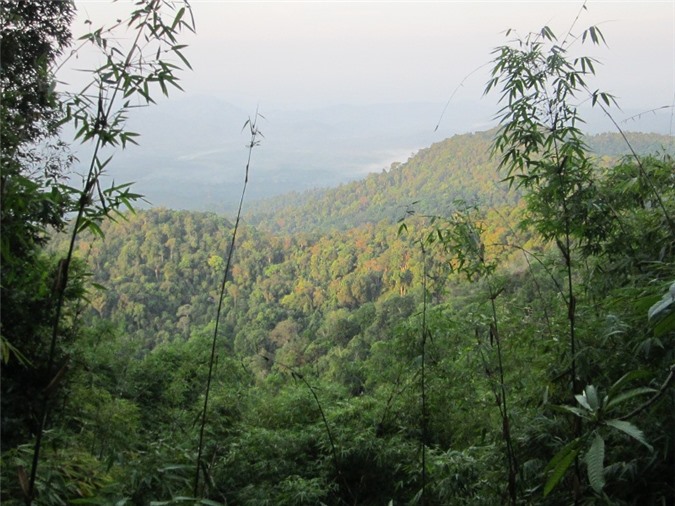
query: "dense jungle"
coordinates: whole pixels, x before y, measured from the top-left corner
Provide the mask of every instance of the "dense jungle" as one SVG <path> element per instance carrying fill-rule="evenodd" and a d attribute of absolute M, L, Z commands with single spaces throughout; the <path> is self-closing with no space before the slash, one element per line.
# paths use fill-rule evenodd
<path fill-rule="evenodd" d="M 586 136 L 575 103 L 582 96 L 611 115 L 615 97 L 585 85 L 596 65 L 546 28 L 495 49 L 486 91 L 502 96 L 497 128 L 459 135 L 426 148 L 383 171 L 337 187 L 290 194 L 245 206 L 246 180 L 262 138 L 255 115 L 245 126 L 251 137 L 239 215 L 231 216 L 161 208 L 135 209 L 142 198 L 126 183 L 105 186 L 103 176 L 114 171 L 114 152 L 137 140 L 123 125 L 134 98 L 148 102 L 178 86 L 177 71 L 190 65 L 181 52 L 180 33 L 193 30 L 188 5 L 160 0 L 139 1 L 126 21 L 138 38 L 121 52 L 107 32 L 93 30 L 83 40 L 108 56 L 85 93 L 56 94 L 54 65 L 74 42 L 69 29 L 74 7 L 68 2 L 3 2 L 1 51 L 2 252 L 2 500 L 3 504 L 228 505 L 675 505 L 675 170 L 673 136 L 623 131 Z M 81 187 L 65 176 L 73 157 L 59 133 L 64 124 L 74 125 L 78 140 L 93 147 Z M 578 29 L 584 45 L 604 43 L 599 28 Z"/>

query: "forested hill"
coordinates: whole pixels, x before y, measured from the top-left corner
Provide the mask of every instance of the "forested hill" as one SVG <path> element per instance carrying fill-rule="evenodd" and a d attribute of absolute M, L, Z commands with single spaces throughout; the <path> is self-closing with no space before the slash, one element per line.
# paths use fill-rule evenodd
<path fill-rule="evenodd" d="M 629 132 L 626 134 L 631 146 L 637 154 L 646 155 L 653 155 L 665 152 L 673 154 L 675 148 L 674 137 L 672 136 L 651 133 L 635 132 Z M 587 137 L 587 143 L 591 151 L 601 156 L 622 156 L 630 154 L 630 150 L 622 136 L 617 133 L 602 133 Z"/>
<path fill-rule="evenodd" d="M 53 69 L 67 52 L 73 2 L 4 2 L 10 21 L 3 29 L 0 116 L 8 127 L 0 129 L 0 240 L 0 463 L 0 495 L 3 506 L 123 505 L 210 506 L 383 506 L 672 505 L 675 490 L 675 156 L 618 157 L 627 150 L 620 135 L 582 139 L 576 108 L 567 101 L 587 93 L 583 78 L 594 73 L 592 58 L 567 59 L 567 51 L 548 27 L 496 50 L 490 89 L 505 90 L 500 145 L 509 156 L 504 168 L 519 175 L 520 195 L 502 182 L 490 154 L 492 132 L 461 135 L 421 150 L 406 162 L 352 184 L 261 205 L 242 222 L 214 214 L 156 208 L 132 212 L 136 195 L 126 184 L 107 186 L 108 153 L 135 140 L 124 121 L 133 108 L 177 84 L 177 58 L 189 68 L 177 42 L 178 31 L 195 31 L 187 3 L 139 1 L 121 33 L 95 28 L 80 40 L 91 41 L 103 61 L 82 93 L 58 93 Z M 90 156 L 81 186 L 65 186 L 76 151 L 56 129 L 62 120 L 75 127 Z M 672 144 L 673 137 L 631 136 L 635 151 L 652 153 Z M 246 124 L 252 149 L 258 142 L 257 115 Z M 593 25 L 576 40 L 605 41 Z M 590 99 L 610 104 L 612 96 L 598 90 Z"/>
<path fill-rule="evenodd" d="M 519 504 L 570 504 L 572 480 L 564 480 L 543 500 L 540 484 L 550 482 L 550 463 L 560 452 L 571 451 L 567 472 L 578 453 L 584 471 L 598 444 L 605 448 L 607 490 L 621 499 L 612 504 L 667 504 L 650 498 L 672 496 L 673 370 L 672 338 L 675 312 L 659 321 L 647 316 L 672 285 L 675 243 L 665 218 L 675 214 L 672 158 L 646 160 L 641 169 L 653 184 L 643 185 L 634 162 L 599 175 L 578 239 L 572 276 L 567 277 L 559 250 L 543 248 L 534 231 L 516 228 L 516 213 L 456 214 L 426 230 L 440 241 L 419 243 L 426 220 L 411 217 L 408 233 L 399 236 L 397 224 L 364 224 L 346 231 L 278 236 L 246 225 L 239 230 L 232 267 L 225 289 L 217 334 L 213 323 L 233 225 L 215 214 L 155 209 L 130 215 L 126 221 L 102 223 L 105 240 L 85 234 L 79 237 L 73 280 L 76 289 L 85 269 L 103 289 L 90 288 L 86 301 L 69 305 L 74 328 L 84 328 L 81 339 L 67 341 L 74 365 L 68 381 L 62 419 L 76 421 L 62 430 L 75 443 L 50 457 L 51 470 L 76 463 L 99 480 L 100 504 L 116 504 L 120 497 L 134 497 L 133 504 L 144 504 L 190 490 L 199 419 L 209 378 L 209 349 L 216 353 L 208 424 L 210 476 L 229 505 L 408 504 L 420 491 L 421 450 L 432 464 L 428 506 L 506 504 L 505 440 L 512 441 L 528 472 L 523 474 Z M 570 402 L 570 356 L 586 389 Z M 580 351 L 572 354 L 569 342 L 570 314 L 574 315 Z M 584 422 L 582 437 L 572 434 L 572 415 L 599 422 Z M 575 305 L 565 303 L 562 285 L 572 282 Z M 659 188 L 663 208 L 652 205 L 653 188 Z M 26 455 L 14 453 L 11 460 L 25 467 Z M 587 399 L 603 399 L 603 408 L 593 408 Z M 52 246 L 63 251 L 67 238 L 60 238 Z M 503 396 L 508 395 L 510 414 L 504 415 Z M 615 474 L 612 468 L 634 470 Z"/>
<path fill-rule="evenodd" d="M 394 222 L 404 216 L 414 203 L 415 211 L 440 214 L 450 209 L 454 201 L 459 199 L 472 203 L 479 203 L 490 206 L 514 200 L 516 196 L 508 194 L 506 186 L 497 185 L 499 178 L 489 154 L 493 131 L 470 134 L 458 135 L 419 151 L 403 163 L 394 163 L 388 170 L 368 175 L 365 179 L 344 184 L 335 188 L 285 196 L 265 202 L 255 203 L 249 221 L 265 230 L 291 233 L 299 231 L 341 229 L 345 230 L 365 223 Z"/>
<path fill-rule="evenodd" d="M 286 320 L 304 322 L 297 330 L 304 330 L 308 321 L 338 311 L 345 312 L 395 296 L 404 297 L 414 288 L 419 290 L 421 275 L 420 253 L 411 248 L 409 238 L 397 236 L 397 225 L 376 227 L 367 224 L 345 232 L 335 232 L 313 237 L 303 234 L 281 238 L 245 226 L 239 230 L 231 272 L 226 285 L 225 305 L 228 309 L 225 326 L 235 349 L 247 355 L 261 345 L 271 349 L 264 334 Z M 186 338 L 193 332 L 213 320 L 219 285 L 231 241 L 232 224 L 215 214 L 154 209 L 128 215 L 126 220 L 102 224 L 105 240 L 85 234 L 78 243 L 77 256 L 88 262 L 95 282 L 107 288 L 90 293 L 91 316 L 120 324 L 141 349 L 151 350 L 159 344 Z M 67 237 L 59 237 L 53 246 L 60 250 L 67 248 Z M 413 299 L 406 299 L 403 304 L 411 307 Z"/>
<path fill-rule="evenodd" d="M 416 212 L 449 217 L 457 199 L 482 205 L 487 219 L 484 231 L 488 243 L 506 243 L 517 222 L 517 193 L 502 182 L 489 152 L 493 132 L 459 135 L 418 152 L 415 156 L 385 172 L 337 188 L 299 197 L 301 203 L 285 197 L 286 206 L 251 219 L 239 234 L 232 272 L 228 284 L 228 301 L 238 308 L 230 313 L 232 328 L 243 332 L 238 341 L 245 349 L 252 327 L 268 329 L 287 318 L 308 318 L 315 312 L 353 309 L 392 295 L 403 296 L 423 280 L 417 249 L 410 244 L 410 237 L 397 237 L 397 223 L 414 201 Z M 83 236 L 78 246 L 81 257 L 88 260 L 96 281 L 108 289 L 91 295 L 91 305 L 99 317 L 120 322 L 144 347 L 151 348 L 212 320 L 212 309 L 233 226 L 228 220 L 215 214 L 155 209 L 131 214 L 125 222 L 102 224 L 105 241 Z M 590 143 L 605 152 L 620 153 L 619 145 L 626 145 L 620 136 L 606 134 L 590 138 Z M 660 141 L 664 146 L 667 138 L 650 135 L 631 135 L 635 150 L 653 150 Z M 57 239 L 55 249 L 66 248 Z M 426 287 L 433 295 L 435 286 Z"/>
<path fill-rule="evenodd" d="M 306 231 L 346 230 L 364 223 L 395 222 L 406 214 L 409 209 L 425 214 L 446 215 L 458 200 L 488 208 L 513 203 L 517 200 L 517 192 L 509 191 L 508 186 L 501 184 L 496 162 L 490 156 L 491 144 L 495 131 L 490 131 L 457 135 L 419 151 L 403 163 L 393 163 L 390 169 L 368 175 L 365 179 L 344 184 L 335 188 L 288 194 L 275 198 L 253 203 L 247 220 L 262 230 L 283 233 Z M 613 159 L 631 153 L 621 134 L 606 133 L 587 137 L 589 148 L 598 156 Z M 627 136 L 634 150 L 640 154 L 653 154 L 667 150 L 673 152 L 673 137 L 656 134 L 628 133 Z"/>

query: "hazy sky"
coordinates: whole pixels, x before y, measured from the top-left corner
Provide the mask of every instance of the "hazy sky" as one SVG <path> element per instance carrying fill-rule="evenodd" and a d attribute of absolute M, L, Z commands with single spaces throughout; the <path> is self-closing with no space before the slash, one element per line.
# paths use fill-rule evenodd
<path fill-rule="evenodd" d="M 579 13 L 582 2 L 447 1 L 443 2 L 235 2 L 219 0 L 191 0 L 198 35 L 184 37 L 190 47 L 186 52 L 195 72 L 184 73 L 182 80 L 187 93 L 212 94 L 239 106 L 248 107 L 261 103 L 268 107 L 311 107 L 335 104 L 357 104 L 403 102 L 445 102 L 457 86 L 466 79 L 453 101 L 479 100 L 487 75 L 487 68 L 467 77 L 470 73 L 490 60 L 490 50 L 506 41 L 504 32 L 508 27 L 524 33 L 549 25 L 557 34 L 564 34 Z M 675 1 L 589 1 L 574 30 L 575 34 L 592 24 L 600 24 L 610 47 L 592 51 L 604 64 L 598 71 L 597 86 L 617 95 L 623 106 L 645 109 L 672 104 L 675 98 Z M 76 1 L 80 11 L 79 22 L 87 16 L 97 25 L 105 24 L 130 8 L 129 2 L 89 1 Z"/>

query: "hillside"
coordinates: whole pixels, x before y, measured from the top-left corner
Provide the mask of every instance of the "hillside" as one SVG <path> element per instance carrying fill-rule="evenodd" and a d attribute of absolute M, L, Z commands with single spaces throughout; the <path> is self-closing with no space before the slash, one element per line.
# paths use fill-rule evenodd
<path fill-rule="evenodd" d="M 398 237 L 396 225 L 378 226 L 364 225 L 351 230 L 311 236 L 302 234 L 280 238 L 247 226 L 240 230 L 230 277 L 226 286 L 228 344 L 238 352 L 251 351 L 264 344 L 258 335 L 291 318 L 303 329 L 310 319 L 336 311 L 350 311 L 394 296 L 402 297 L 412 291 L 418 294 L 422 276 L 419 253 L 410 247 L 410 237 Z M 91 292 L 89 317 L 119 323 L 141 349 L 150 350 L 161 344 L 187 338 L 195 329 L 209 324 L 213 319 L 220 277 L 229 248 L 231 224 L 214 214 L 154 209 L 127 216 L 125 221 L 105 224 L 102 229 L 107 240 L 85 235 L 78 243 L 78 256 L 87 261 L 93 273 L 93 281 L 107 288 Z M 60 237 L 55 246 L 61 250 L 65 245 Z M 439 284 L 436 296 L 441 296 L 442 288 Z"/>
<path fill-rule="evenodd" d="M 501 184 L 496 161 L 490 157 L 491 144 L 495 131 L 458 135 L 420 150 L 403 163 L 394 163 L 389 170 L 367 175 L 364 179 L 343 184 L 335 188 L 292 193 L 268 200 L 252 203 L 247 216 L 248 221 L 263 230 L 282 233 L 309 231 L 345 230 L 366 223 L 374 224 L 383 221 L 393 223 L 405 216 L 407 210 L 412 209 L 421 214 L 448 215 L 454 208 L 457 200 L 487 208 L 497 208 L 503 205 L 513 205 L 518 199 L 518 193 Z M 598 156 L 606 158 L 605 163 L 631 153 L 621 135 L 608 133 L 589 136 L 587 140 L 590 150 Z M 627 137 L 638 154 L 653 154 L 665 151 L 674 152 L 672 137 L 655 134 L 629 133 Z"/>
<path fill-rule="evenodd" d="M 274 210 L 252 214 L 238 237 L 226 302 L 236 308 L 227 315 L 239 343 L 248 341 L 252 324 L 246 323 L 241 331 L 241 322 L 262 321 L 261 332 L 287 319 L 303 320 L 335 310 L 351 310 L 393 295 L 403 296 L 412 291 L 418 294 L 423 278 L 420 255 L 410 241 L 419 239 L 429 224 L 425 218 L 411 219 L 407 211 L 413 208 L 417 214 L 450 217 L 457 208 L 457 199 L 483 207 L 485 241 L 490 244 L 513 242 L 519 214 L 519 195 L 500 180 L 489 151 L 493 131 L 457 136 L 419 151 L 404 164 L 395 164 L 391 169 L 333 189 L 301 195 L 291 195 L 265 204 Z M 126 332 L 148 349 L 188 334 L 194 325 L 205 326 L 213 317 L 213 301 L 217 299 L 218 277 L 228 250 L 232 224 L 216 214 L 154 209 L 127 216 L 126 221 L 102 224 L 106 240 L 83 236 L 77 248 L 92 267 L 94 281 L 108 288 L 91 296 L 91 304 L 96 317 L 123 323 Z M 623 139 L 616 135 L 604 134 L 589 138 L 589 145 L 599 153 L 619 154 Z M 667 138 L 645 134 L 631 134 L 634 149 L 648 152 Z M 437 300 L 442 300 L 445 275 L 427 287 Z M 398 235 L 398 221 L 404 217 L 411 226 L 410 234 Z M 503 257 L 504 267 L 515 271 L 513 252 Z M 444 270 L 442 255 L 431 267 Z M 604 155 L 604 164 L 617 157 Z"/>
<path fill-rule="evenodd" d="M 209 456 L 215 497 L 233 504 L 381 504 L 383 499 L 404 503 L 420 491 L 420 449 L 434 462 L 429 504 L 499 504 L 505 490 L 504 425 L 509 423 L 514 446 L 532 472 L 520 493 L 524 504 L 559 504 L 571 493 L 564 482 L 542 503 L 540 487 L 550 474 L 547 465 L 562 450 L 573 413 L 587 414 L 569 401 L 568 305 L 564 301 L 565 268 L 559 251 L 529 231 L 516 231 L 520 211 L 503 200 L 500 213 L 463 212 L 431 224 L 419 216 L 408 219 L 409 231 L 400 235 L 397 224 L 386 221 L 322 233 L 273 234 L 247 225 L 240 230 L 223 299 L 224 311 L 217 336 L 213 324 L 232 224 L 216 214 L 156 209 L 129 215 L 126 221 L 104 223 L 105 240 L 83 235 L 78 244 L 79 273 L 88 269 L 92 280 L 107 288 L 89 290 L 86 306 L 75 305 L 85 329 L 79 342 L 68 345 L 76 369 L 67 382 L 71 401 L 62 411 L 85 446 L 61 451 L 52 461 L 85 459 L 99 480 L 118 480 L 111 490 L 100 487 L 99 496 L 107 499 L 133 496 L 137 505 L 190 488 L 197 420 L 204 400 L 210 349 L 216 350 L 209 419 Z M 673 242 L 659 209 L 648 201 L 649 188 L 631 183 L 639 179 L 636 167 L 626 163 L 598 178 L 592 217 L 580 230 L 573 278 L 580 351 L 577 363 L 589 396 L 598 390 L 616 404 L 603 426 L 585 428 L 589 436 L 608 440 L 606 461 L 635 467 L 637 479 L 606 473 L 616 495 L 632 498 L 634 479 L 657 483 L 662 496 L 671 490 L 669 462 L 651 457 L 651 447 L 671 452 L 661 438 L 672 432 L 672 397 L 658 393 L 673 355 L 661 344 L 672 337 L 672 318 L 656 325 L 647 322 L 647 309 L 659 300 L 673 277 Z M 645 161 L 645 168 L 673 212 L 672 159 Z M 654 395 L 648 420 L 622 425 L 618 417 L 635 412 L 646 395 Z M 390 170 L 399 178 L 399 192 L 413 195 L 414 171 Z M 422 151 L 407 167 L 434 163 L 437 146 Z M 504 415 L 501 395 L 507 395 L 511 415 Z M 367 194 L 368 180 L 355 187 Z"/>
<path fill-rule="evenodd" d="M 602 46 L 605 38 L 595 24 L 579 34 L 576 20 L 561 39 L 547 26 L 523 36 L 509 29 L 506 44 L 494 48 L 486 90 L 492 122 L 469 123 L 451 94 L 444 123 L 503 128 L 440 139 L 448 129 L 425 133 L 433 103 L 358 105 L 272 110 L 245 121 L 242 109 L 207 96 L 146 109 L 179 82 L 178 70 L 192 67 L 178 33 L 194 31 L 196 22 L 187 1 L 140 0 L 108 30 L 85 20 L 87 36 L 70 41 L 74 2 L 3 2 L 0 93 L 0 225 L 0 502 L 5 506 L 115 505 L 120 506 L 592 506 L 675 506 L 675 165 L 674 138 L 647 134 L 585 136 L 579 128 L 591 125 L 579 105 L 604 115 L 614 96 L 595 87 L 595 58 L 575 54 L 585 42 Z M 366 6 L 383 24 L 361 23 L 368 39 L 357 40 L 351 3 L 346 32 L 331 14 L 324 25 L 285 9 L 281 17 L 260 4 L 252 30 L 239 14 L 213 16 L 214 26 L 229 38 L 200 62 L 228 75 L 228 86 L 208 82 L 229 98 L 238 75 L 262 82 L 280 99 L 287 91 L 281 74 L 290 69 L 303 83 L 293 87 L 305 104 L 312 91 L 326 92 L 310 80 L 351 60 L 313 43 L 326 31 L 340 48 L 348 38 L 367 59 L 349 91 L 336 74 L 330 83 L 353 93 L 381 78 L 380 99 L 420 77 L 427 86 L 441 83 L 423 68 L 457 70 L 457 43 L 444 46 L 451 58 L 438 58 L 417 43 L 436 43 L 430 25 L 453 34 L 441 17 L 427 18 L 415 34 L 412 10 L 400 27 L 388 25 L 381 7 Z M 276 43 L 272 55 L 280 73 L 263 70 L 261 50 L 244 56 L 240 28 L 261 41 L 274 31 L 273 27 L 298 26 L 291 51 Z M 90 84 L 72 94 L 61 89 L 60 60 L 79 61 Z M 244 176 L 248 215 L 223 215 L 238 203 Z M 384 33 L 411 36 L 404 49 L 392 52 Z M 244 73 L 233 70 L 226 53 L 243 55 Z M 307 48 L 314 53 L 285 66 L 282 56 L 298 56 Z M 85 48 L 94 49 L 99 63 L 87 64 Z M 79 145 L 73 147 L 63 137 L 74 128 Z M 630 73 L 643 84 L 648 73 L 634 67 Z M 146 207 L 155 195 L 170 207 Z M 151 134 L 136 145 L 136 127 Z M 404 65 L 403 51 L 422 67 Z M 464 15 L 452 17 L 474 34 Z M 284 194 L 258 206 L 256 199 Z"/>

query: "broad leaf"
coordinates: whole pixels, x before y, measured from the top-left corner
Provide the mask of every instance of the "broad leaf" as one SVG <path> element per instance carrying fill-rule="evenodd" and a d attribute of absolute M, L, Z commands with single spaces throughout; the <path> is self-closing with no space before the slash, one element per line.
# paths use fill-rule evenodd
<path fill-rule="evenodd" d="M 575 395 L 575 398 L 580 405 L 584 408 L 589 411 L 593 411 L 593 409 L 589 403 L 588 400 L 585 395 L 580 394 L 576 394 L 578 395 Z"/>
<path fill-rule="evenodd" d="M 654 330 L 654 335 L 657 337 L 661 337 L 670 332 L 675 330 L 675 312 L 671 312 L 657 324 L 655 325 Z"/>
<path fill-rule="evenodd" d="M 607 425 L 615 428 L 623 432 L 631 437 L 635 439 L 644 445 L 651 451 L 653 451 L 653 447 L 647 443 L 646 439 L 643 432 L 632 424 L 626 421 L 618 420 L 613 419 L 606 422 Z"/>
<path fill-rule="evenodd" d="M 675 282 L 670 287 L 668 292 L 663 296 L 661 300 L 651 306 L 648 311 L 648 320 L 651 321 L 655 320 L 675 311 Z"/>
<path fill-rule="evenodd" d="M 608 397 L 611 399 L 622 389 L 624 385 L 634 380 L 650 376 L 652 374 L 646 370 L 635 370 L 627 373 L 623 376 L 613 384 L 608 393 Z"/>
<path fill-rule="evenodd" d="M 592 385 L 587 385 L 584 390 L 584 394 L 590 406 L 591 410 L 596 411 L 600 407 L 596 388 Z"/>
<path fill-rule="evenodd" d="M 587 411 L 576 407 L 565 405 L 548 405 L 547 407 L 553 411 L 566 414 L 570 412 L 577 416 L 581 418 L 588 418 Z"/>
<path fill-rule="evenodd" d="M 647 387 L 639 387 L 626 392 L 624 392 L 609 400 L 606 406 L 606 409 L 609 410 L 630 399 L 639 395 L 648 394 L 658 392 L 655 389 Z"/>
<path fill-rule="evenodd" d="M 552 467 L 553 471 L 545 485 L 543 493 L 545 497 L 553 490 L 564 476 L 566 472 L 579 453 L 578 446 L 577 448 L 578 441 L 575 440 L 558 452 L 548 465 L 547 469 Z"/>
<path fill-rule="evenodd" d="M 597 492 L 601 492 L 605 484 L 604 473 L 605 444 L 603 438 L 598 434 L 596 434 L 592 444 L 586 455 L 586 459 L 589 482 L 593 489 Z"/>

